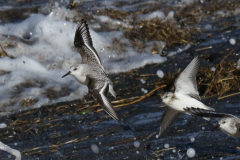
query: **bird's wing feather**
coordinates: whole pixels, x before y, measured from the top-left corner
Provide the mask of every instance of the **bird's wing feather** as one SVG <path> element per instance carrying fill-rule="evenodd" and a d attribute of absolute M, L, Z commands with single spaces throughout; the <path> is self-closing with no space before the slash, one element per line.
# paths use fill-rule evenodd
<path fill-rule="evenodd" d="M 110 102 L 106 96 L 108 92 L 108 89 L 109 85 L 106 81 L 104 85 L 102 88 L 98 90 L 99 89 L 92 90 L 93 94 L 93 95 L 98 102 L 101 106 L 112 118 L 118 122 L 122 122 L 121 121 L 118 115 L 113 108 L 112 104 Z"/>
<path fill-rule="evenodd" d="M 233 115 L 224 113 L 218 113 L 214 111 L 210 110 L 203 109 L 191 107 L 186 107 L 188 108 L 184 108 L 184 110 L 192 115 L 197 116 L 203 117 L 216 118 L 232 117 L 238 118 Z"/>
<path fill-rule="evenodd" d="M 177 119 L 181 113 L 182 112 L 178 112 L 172 109 L 168 108 L 166 112 L 164 113 L 162 117 L 160 129 L 159 134 L 160 135 L 172 125 Z"/>
<path fill-rule="evenodd" d="M 78 26 L 75 33 L 74 44 L 77 49 L 81 55 L 82 57 L 82 62 L 83 64 L 96 65 L 100 65 L 103 70 L 104 70 L 102 64 L 101 60 L 98 54 L 93 46 L 92 39 L 90 35 L 89 29 L 87 23 L 86 25 L 86 21 L 82 20 Z"/>
<path fill-rule="evenodd" d="M 111 95 L 115 98 L 116 98 L 116 94 L 113 88 L 113 85 L 111 81 L 108 77 L 105 72 L 103 72 L 100 68 L 96 68 L 91 66 L 89 66 L 88 71 L 89 71 L 86 75 L 89 79 L 93 80 L 94 79 L 96 81 L 105 81 L 103 82 L 107 81 L 109 86 L 108 88 L 110 89 L 108 90 Z"/>
<path fill-rule="evenodd" d="M 191 96 L 191 97 L 196 99 L 200 101 L 201 99 L 197 90 L 197 87 L 196 76 L 199 66 L 199 58 L 197 55 L 191 62 L 183 71 L 178 77 L 175 81 L 175 93 L 178 93 Z"/>
<path fill-rule="evenodd" d="M 109 84 L 109 93 L 115 98 L 116 98 L 116 94 L 113 88 L 113 85 L 111 84 Z"/>

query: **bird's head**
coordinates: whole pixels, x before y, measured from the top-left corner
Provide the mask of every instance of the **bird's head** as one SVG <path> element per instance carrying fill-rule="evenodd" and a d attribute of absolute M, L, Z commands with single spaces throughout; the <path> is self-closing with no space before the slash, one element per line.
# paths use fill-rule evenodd
<path fill-rule="evenodd" d="M 69 72 L 68 72 L 64 75 L 61 77 L 63 78 L 69 75 L 73 75 L 73 76 L 78 74 L 81 68 L 81 65 L 79 64 L 75 64 L 77 65 L 73 65 L 70 69 Z"/>
<path fill-rule="evenodd" d="M 168 92 L 164 93 L 161 97 L 162 101 L 166 104 L 169 102 L 173 95 L 173 93 L 171 92 Z"/>
<path fill-rule="evenodd" d="M 218 121 L 219 128 L 223 131 L 227 132 L 229 134 L 234 134 L 235 130 L 234 132 L 234 127 L 232 126 L 234 126 L 233 122 L 234 124 L 233 118 L 222 118 L 222 119 Z"/>
<path fill-rule="evenodd" d="M 85 64 L 75 64 L 77 65 L 73 65 L 70 69 L 69 72 L 68 72 L 64 75 L 61 77 L 64 78 L 66 76 L 71 75 L 78 81 L 82 84 L 87 85 L 88 85 L 89 81 L 89 77 L 88 79 L 87 74 L 89 71 L 91 74 L 91 70 L 89 66 Z"/>

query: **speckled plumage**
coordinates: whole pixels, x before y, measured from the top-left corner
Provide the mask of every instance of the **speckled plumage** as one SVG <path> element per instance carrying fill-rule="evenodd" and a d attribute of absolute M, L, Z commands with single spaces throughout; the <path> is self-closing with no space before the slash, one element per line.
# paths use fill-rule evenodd
<path fill-rule="evenodd" d="M 233 115 L 225 113 L 218 113 L 214 111 L 212 111 L 196 108 L 188 107 L 190 108 L 186 108 L 185 110 L 195 116 L 205 117 L 212 118 L 221 118 L 218 122 L 218 127 L 224 132 L 230 135 L 231 136 L 236 137 L 240 137 L 240 119 L 237 117 Z"/>
<path fill-rule="evenodd" d="M 100 58 L 95 49 L 93 45 L 88 26 L 84 20 L 82 20 L 78 26 L 76 30 L 74 41 L 74 44 L 76 48 L 79 52 L 82 58 L 82 62 L 83 63 L 72 66 L 69 72 L 62 77 L 64 77 L 67 75 L 71 74 L 74 78 L 82 84 L 87 85 L 90 93 L 91 93 L 93 97 L 112 118 L 119 122 L 120 122 L 120 119 L 117 114 L 114 110 L 112 105 L 108 98 L 107 97 L 108 93 L 109 93 L 115 97 L 116 97 L 116 95 L 113 89 L 113 85 L 107 74 L 104 69 Z"/>
<path fill-rule="evenodd" d="M 191 106 L 200 108 L 208 110 L 215 110 L 205 105 L 201 102 L 200 103 L 201 99 L 197 90 L 196 75 L 197 72 L 199 67 L 199 58 L 195 57 L 191 62 L 183 71 L 178 77 L 175 81 L 175 89 L 174 93 L 170 92 L 166 92 L 163 96 L 161 96 L 163 102 L 168 106 L 168 110 L 166 111 L 162 117 L 160 129 L 159 134 L 160 135 L 174 123 L 177 119 L 180 114 L 184 113 L 192 115 L 184 110 L 184 109 Z"/>

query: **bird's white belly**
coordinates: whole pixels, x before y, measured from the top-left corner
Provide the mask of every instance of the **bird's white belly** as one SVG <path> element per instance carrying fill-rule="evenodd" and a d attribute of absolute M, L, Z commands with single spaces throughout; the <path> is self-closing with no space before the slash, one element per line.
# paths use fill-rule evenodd
<path fill-rule="evenodd" d="M 199 101 L 195 99 L 190 97 L 185 96 L 183 97 L 179 97 L 173 101 L 169 104 L 169 107 L 180 112 L 185 112 L 184 108 L 191 107 L 204 109 L 208 109 L 207 108 L 204 104 Z"/>
<path fill-rule="evenodd" d="M 89 77 L 88 79 L 87 76 L 80 76 L 76 77 L 74 76 L 75 79 L 79 82 L 84 85 L 88 85 L 89 81 Z"/>

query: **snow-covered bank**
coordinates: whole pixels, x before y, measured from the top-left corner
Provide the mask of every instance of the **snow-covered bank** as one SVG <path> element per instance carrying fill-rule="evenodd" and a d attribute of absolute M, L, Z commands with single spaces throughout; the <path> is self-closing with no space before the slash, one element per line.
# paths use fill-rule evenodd
<path fill-rule="evenodd" d="M 75 49 L 73 43 L 75 32 L 77 25 L 71 21 L 66 21 L 67 17 L 74 17 L 76 11 L 72 11 L 65 9 L 56 9 L 47 16 L 39 14 L 33 14 L 28 18 L 20 23 L 0 25 L 0 38 L 2 41 L 2 46 L 8 54 L 14 57 L 14 60 L 6 57 L 0 59 L 0 70 L 5 72 L 0 77 L 0 102 L 2 111 L 11 111 L 19 109 L 21 110 L 31 108 L 39 107 L 45 104 L 53 103 L 61 101 L 72 100 L 81 98 L 87 94 L 87 88 L 76 81 L 71 77 L 63 79 L 60 77 L 73 65 L 81 62 L 81 56 Z M 121 43 L 129 44 L 130 42 L 123 34 L 121 31 L 102 32 L 96 32 L 90 29 L 90 33 L 92 37 L 94 46 L 98 52 L 100 57 L 107 72 L 116 73 L 128 71 L 135 68 L 142 67 L 148 64 L 159 63 L 166 61 L 167 59 L 156 54 L 151 54 L 151 49 L 145 49 L 148 51 L 141 53 L 137 52 L 131 45 L 124 46 L 125 54 L 119 54 L 114 47 L 112 49 L 112 41 L 115 37 Z M 49 89 L 58 95 L 54 96 L 49 95 Z"/>

